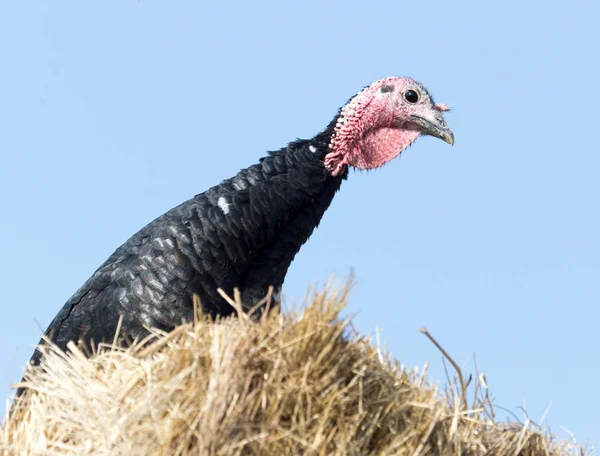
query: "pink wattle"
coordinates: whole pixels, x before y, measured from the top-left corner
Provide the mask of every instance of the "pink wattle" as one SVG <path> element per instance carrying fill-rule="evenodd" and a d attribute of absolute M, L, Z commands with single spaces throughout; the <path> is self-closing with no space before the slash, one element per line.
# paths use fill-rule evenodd
<path fill-rule="evenodd" d="M 382 166 L 396 157 L 413 142 L 420 136 L 420 131 L 409 129 L 401 129 L 390 127 L 383 127 L 368 132 L 362 140 L 356 143 L 351 153 L 350 164 L 356 168 L 361 169 L 373 169 Z"/>
<path fill-rule="evenodd" d="M 402 129 L 403 124 L 408 116 L 405 105 L 398 101 L 404 86 L 413 84 L 412 80 L 405 78 L 388 77 L 377 81 L 357 94 L 340 111 L 329 146 L 330 152 L 325 156 L 324 165 L 334 177 L 343 172 L 349 165 L 361 169 L 371 169 L 379 167 L 397 156 L 414 141 L 418 138 L 420 132 L 410 129 Z M 383 91 L 385 87 L 391 88 Z"/>

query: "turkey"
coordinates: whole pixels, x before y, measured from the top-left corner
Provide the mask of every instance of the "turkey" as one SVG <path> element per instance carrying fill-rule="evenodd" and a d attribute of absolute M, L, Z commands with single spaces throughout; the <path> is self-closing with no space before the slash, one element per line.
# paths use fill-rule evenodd
<path fill-rule="evenodd" d="M 250 308 L 264 298 L 270 285 L 277 292 L 281 289 L 288 268 L 299 250 L 316 228 L 351 167 L 363 170 L 378 168 L 396 157 L 421 135 L 431 135 L 453 145 L 454 137 L 444 120 L 443 113 L 449 109 L 446 105 L 436 104 L 423 86 L 410 78 L 388 77 L 375 82 L 358 93 L 342 108 L 324 131 L 307 140 L 296 140 L 262 158 L 255 164 L 165 213 L 140 230 L 115 251 L 65 304 L 50 324 L 45 335 L 64 351 L 69 341 L 97 344 L 113 340 L 121 316 L 120 334 L 132 340 L 147 335 L 150 327 L 168 331 L 183 322 L 193 320 L 193 295 L 199 296 L 203 312 L 212 316 L 226 316 L 235 311 L 218 293 L 219 287 L 230 295 L 237 286 L 243 301 Z M 36 350 L 31 360 L 32 364 L 39 363 L 41 352 Z"/>

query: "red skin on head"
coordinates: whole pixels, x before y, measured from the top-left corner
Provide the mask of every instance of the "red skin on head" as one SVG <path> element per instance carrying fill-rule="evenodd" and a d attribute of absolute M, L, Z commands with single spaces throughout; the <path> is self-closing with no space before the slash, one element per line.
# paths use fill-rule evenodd
<path fill-rule="evenodd" d="M 325 166 L 333 176 L 339 175 L 349 165 L 359 169 L 373 169 L 381 166 L 395 158 L 421 135 L 421 131 L 413 124 L 409 123 L 411 115 L 431 116 L 432 111 L 448 111 L 448 106 L 439 104 L 435 105 L 422 85 L 410 78 L 388 77 L 377 81 L 357 94 L 341 110 L 329 147 L 331 151 L 325 158 Z M 419 102 L 410 104 L 402 95 L 408 90 L 415 90 L 419 95 Z"/>

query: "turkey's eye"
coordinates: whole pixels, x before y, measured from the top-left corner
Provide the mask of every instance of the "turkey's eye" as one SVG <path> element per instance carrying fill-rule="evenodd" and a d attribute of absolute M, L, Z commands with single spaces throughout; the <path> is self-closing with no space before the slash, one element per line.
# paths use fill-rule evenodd
<path fill-rule="evenodd" d="M 413 90 L 407 90 L 404 94 L 404 98 L 410 103 L 416 103 L 419 99 L 418 93 Z"/>

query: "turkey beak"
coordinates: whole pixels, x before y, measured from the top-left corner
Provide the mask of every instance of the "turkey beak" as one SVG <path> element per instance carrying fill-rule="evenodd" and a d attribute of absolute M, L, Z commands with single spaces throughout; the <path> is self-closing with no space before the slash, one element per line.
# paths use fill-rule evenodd
<path fill-rule="evenodd" d="M 441 114 L 442 113 L 435 113 L 430 119 L 423 116 L 411 115 L 411 122 L 417 125 L 422 134 L 433 136 L 438 138 L 446 142 L 452 146 L 454 145 L 454 135 L 447 125 Z"/>

